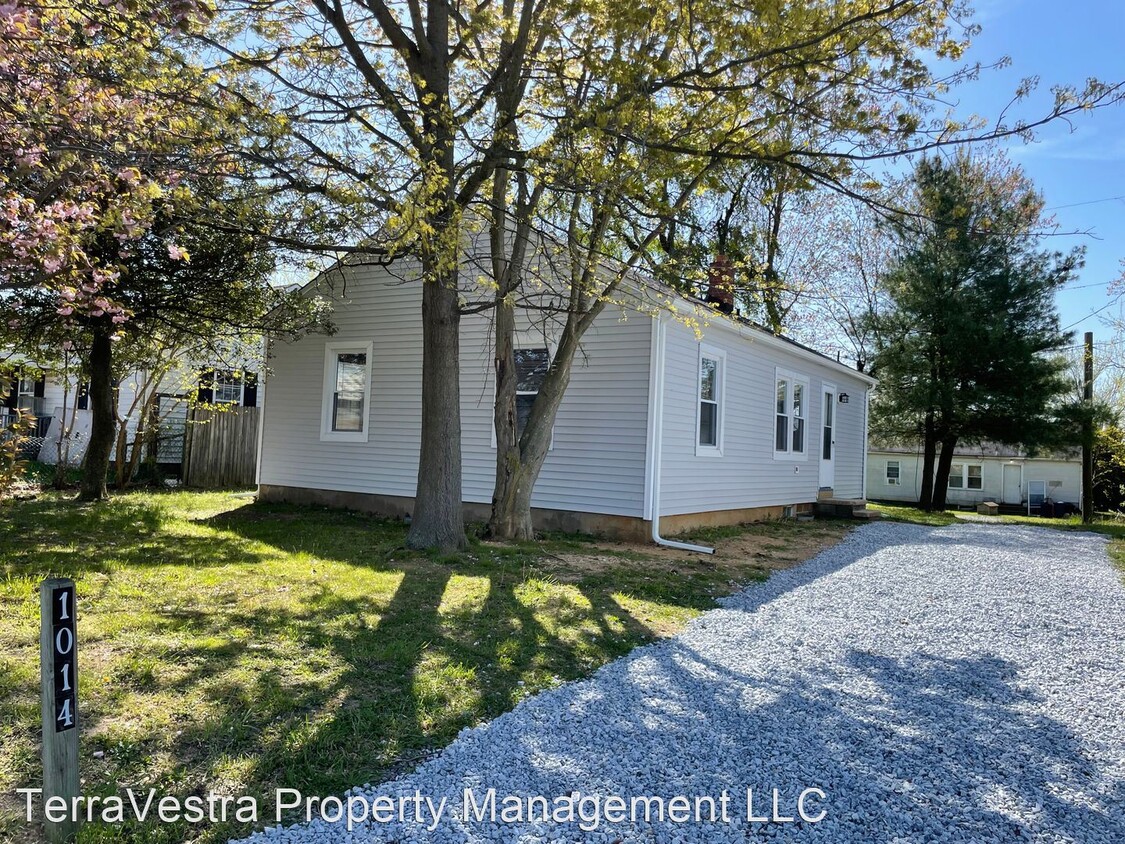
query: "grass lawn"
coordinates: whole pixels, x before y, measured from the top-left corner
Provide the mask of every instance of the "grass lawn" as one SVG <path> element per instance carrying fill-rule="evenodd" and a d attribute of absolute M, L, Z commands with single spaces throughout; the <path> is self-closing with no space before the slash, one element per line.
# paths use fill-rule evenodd
<path fill-rule="evenodd" d="M 475 542 L 467 553 L 441 559 L 403 550 L 404 527 L 348 512 L 259 504 L 233 493 L 126 493 L 100 505 L 78 505 L 54 493 L 0 507 L 0 841 L 35 841 L 14 789 L 39 785 L 38 582 L 50 575 L 77 579 L 82 774 L 85 794 L 106 796 L 130 786 L 182 797 L 215 791 L 258 796 L 262 810 L 272 815 L 273 789 L 288 786 L 309 795 L 327 795 L 403 772 L 467 727 L 509 710 L 524 696 L 588 673 L 644 642 L 673 633 L 723 595 L 766 575 L 769 568 L 790 565 L 841 538 L 853 526 L 847 522 L 762 523 L 723 540 L 717 557 L 705 558 L 636 546 L 599 545 L 569 536 L 515 546 Z M 219 842 L 250 831 L 244 824 L 164 825 L 85 825 L 80 842 Z"/>
<path fill-rule="evenodd" d="M 1125 520 L 1104 516 L 1097 518 L 1092 524 L 1083 524 L 1080 516 L 1053 518 L 1005 515 L 995 518 L 999 523 L 1045 527 L 1065 531 L 1090 531 L 1104 534 L 1112 538 L 1108 547 L 1110 558 L 1125 577 Z M 881 512 L 886 520 L 901 521 L 938 526 L 953 524 L 960 521 L 953 511 L 927 512 L 911 506 L 870 503 L 869 507 Z"/>

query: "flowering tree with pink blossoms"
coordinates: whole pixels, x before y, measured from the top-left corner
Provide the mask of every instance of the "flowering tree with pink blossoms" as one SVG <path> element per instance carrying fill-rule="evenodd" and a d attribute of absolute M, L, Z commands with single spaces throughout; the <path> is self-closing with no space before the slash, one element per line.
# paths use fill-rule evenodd
<path fill-rule="evenodd" d="M 201 10 L 194 2 L 163 3 L 146 0 L 85 3 L 18 0 L 0 4 L 0 290 L 18 303 L 21 290 L 46 287 L 58 294 L 60 316 L 81 312 L 120 323 L 128 318 L 111 293 L 121 255 L 146 232 L 160 207 L 187 199 L 176 192 L 186 162 L 181 147 L 187 139 L 199 140 L 191 110 L 182 108 L 195 80 L 161 56 L 157 46 L 165 36 L 188 25 Z M 169 243 L 170 254 L 180 254 L 176 244 Z"/>
<path fill-rule="evenodd" d="M 151 305 L 156 289 L 168 301 L 188 302 L 201 290 L 200 273 L 193 273 L 185 233 L 203 220 L 219 224 L 232 186 L 246 174 L 239 167 L 239 136 L 231 129 L 237 106 L 178 50 L 178 38 L 206 16 L 206 6 L 193 0 L 85 0 L 0 0 L 0 319 L 0 342 L 22 346 L 31 357 L 72 338 L 85 353 L 92 423 L 80 498 L 90 500 L 106 496 L 105 481 L 116 424 L 113 390 L 115 344 L 142 342 L 157 318 Z M 223 277 L 225 284 L 206 287 L 220 312 L 243 280 Z M 158 282 L 153 280 L 156 253 L 164 265 Z M 269 286 L 259 272 L 244 282 Z M 239 210 L 252 203 L 230 203 Z"/>

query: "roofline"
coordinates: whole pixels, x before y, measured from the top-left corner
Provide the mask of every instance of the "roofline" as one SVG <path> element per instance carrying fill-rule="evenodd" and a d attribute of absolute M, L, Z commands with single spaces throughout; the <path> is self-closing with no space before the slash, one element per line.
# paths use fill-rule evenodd
<path fill-rule="evenodd" d="M 877 379 L 868 374 L 855 369 L 822 353 L 818 352 L 781 335 L 776 335 L 756 325 L 731 318 L 720 312 L 715 312 L 720 319 L 714 323 L 747 339 L 760 341 L 768 346 L 784 352 L 788 352 L 811 362 L 831 368 L 847 376 L 863 382 L 869 387 L 877 386 Z"/>
<path fill-rule="evenodd" d="M 666 287 L 646 277 L 637 268 L 626 268 L 625 279 L 639 286 L 660 289 L 664 293 L 669 293 L 703 311 L 713 323 L 748 340 L 758 339 L 777 350 L 792 353 L 807 360 L 830 368 L 873 387 L 879 383 L 877 379 L 783 335 L 777 334 L 745 318 L 725 314 L 702 300 L 670 287 Z M 295 292 L 302 295 L 330 273 L 340 271 L 349 266 L 348 255 L 320 271 Z M 389 256 L 385 261 L 370 262 L 380 266 L 388 266 L 405 255 Z M 667 312 L 666 307 L 660 310 Z"/>

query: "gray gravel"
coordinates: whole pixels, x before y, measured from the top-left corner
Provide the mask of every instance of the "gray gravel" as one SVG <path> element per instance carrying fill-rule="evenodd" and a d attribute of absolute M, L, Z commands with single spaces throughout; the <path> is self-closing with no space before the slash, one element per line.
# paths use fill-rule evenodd
<path fill-rule="evenodd" d="M 487 725 L 464 732 L 443 752 L 403 779 L 350 792 L 356 797 L 448 797 L 444 818 L 433 833 L 414 822 L 372 823 L 347 831 L 345 823 L 314 823 L 263 832 L 247 841 L 262 842 L 629 842 L 713 842 L 761 840 L 816 842 L 1125 842 L 1125 588 L 1108 561 L 1103 536 L 1028 528 L 963 524 L 940 528 L 878 522 L 861 528 L 828 552 L 727 600 L 672 640 L 644 647 L 581 681 L 538 695 Z M 577 821 L 465 822 L 462 795 L 467 787 L 482 801 L 489 786 L 504 795 L 662 797 L 730 794 L 729 822 L 683 824 L 624 820 L 584 832 Z M 805 814 L 827 813 L 818 823 L 746 821 L 746 787 L 753 787 L 755 815 L 768 816 L 772 789 L 778 789 L 780 816 L 791 816 L 803 788 L 820 788 L 827 799 L 808 801 Z"/>

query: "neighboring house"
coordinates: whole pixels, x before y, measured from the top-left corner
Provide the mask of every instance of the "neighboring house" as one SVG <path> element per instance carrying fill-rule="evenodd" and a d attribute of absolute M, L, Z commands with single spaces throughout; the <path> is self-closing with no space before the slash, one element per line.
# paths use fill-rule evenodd
<path fill-rule="evenodd" d="M 647 281 L 632 286 L 634 305 L 609 305 L 586 334 L 554 429 L 551 450 L 533 492 L 534 515 L 538 526 L 646 538 L 658 529 L 669 535 L 701 525 L 729 524 L 811 510 L 818 497 L 863 498 L 868 391 L 875 380 L 832 359 L 731 316 L 715 313 L 699 335 L 686 323 L 644 305 Z M 412 513 L 420 438 L 422 348 L 421 283 L 402 283 L 418 271 L 401 259 L 392 266 L 338 266 L 307 285 L 306 295 L 320 295 L 332 302 L 336 333 L 268 343 L 269 374 L 265 382 L 258 475 L 261 499 L 333 505 L 398 517 Z M 461 339 L 461 404 L 464 500 L 468 519 L 487 519 L 494 486 L 493 369 L 490 323 L 486 314 L 463 317 Z M 522 329 L 517 335 L 520 416 L 531 405 L 555 344 L 550 329 L 532 323 L 533 313 L 521 311 Z M 680 299 L 681 311 L 693 311 L 690 301 Z"/>
<path fill-rule="evenodd" d="M 88 442 L 91 420 L 87 383 L 79 382 L 74 376 L 29 367 L 18 373 L 18 388 L 7 395 L 0 410 L 0 428 L 5 427 L 9 415 L 19 406 L 36 417 L 36 430 L 26 451 L 27 456 L 52 465 L 58 462 L 60 441 L 69 429 L 69 444 L 64 443 L 64 459 L 73 466 L 81 463 Z M 217 368 L 204 370 L 198 374 L 200 368 L 184 366 L 170 372 L 157 386 L 157 416 L 160 426 L 156 461 L 166 465 L 178 465 L 182 460 L 183 435 L 189 410 L 189 397 L 196 396 L 199 402 L 254 407 L 257 403 L 257 373 Z M 118 418 L 124 420 L 131 440 L 138 427 L 142 410 L 138 395 L 153 388 L 149 374 L 143 371 L 132 372 L 118 383 Z"/>
<path fill-rule="evenodd" d="M 955 449 L 947 493 L 947 501 L 951 506 L 972 505 L 987 501 L 1011 505 L 1031 505 L 1034 510 L 1045 500 L 1081 505 L 1081 460 L 1078 455 L 1058 454 L 1030 457 L 1018 449 L 996 444 L 985 444 L 980 446 L 965 446 Z M 867 499 L 917 502 L 920 494 L 923 461 L 920 447 L 890 446 L 873 442 L 868 448 Z"/>

